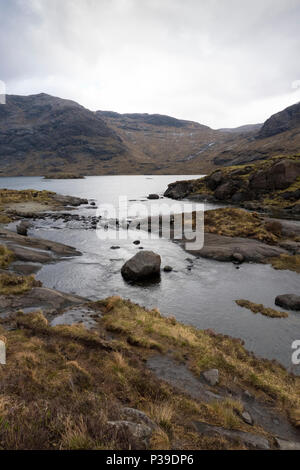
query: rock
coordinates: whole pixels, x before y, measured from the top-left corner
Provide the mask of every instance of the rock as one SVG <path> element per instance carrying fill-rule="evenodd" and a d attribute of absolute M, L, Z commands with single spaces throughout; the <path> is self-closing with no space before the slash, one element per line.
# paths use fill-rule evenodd
<path fill-rule="evenodd" d="M 279 247 L 266 244 L 257 240 L 238 237 L 228 237 L 211 233 L 204 233 L 204 245 L 201 250 L 191 252 L 195 255 L 219 261 L 232 261 L 233 254 L 237 252 L 244 256 L 244 262 L 252 262 L 265 263 L 270 258 L 278 256 L 281 254 L 286 254 L 287 251 Z"/>
<path fill-rule="evenodd" d="M 168 185 L 168 189 L 165 191 L 164 196 L 167 197 L 174 199 L 181 199 L 189 195 L 190 192 L 192 192 L 193 186 L 193 182 L 191 181 L 177 181 L 179 182 L 175 182 Z"/>
<path fill-rule="evenodd" d="M 157 428 L 157 425 L 143 412 L 137 409 L 132 408 L 128 407 L 125 407 L 121 409 L 121 417 L 139 424 L 144 424 L 153 430 L 153 429 Z"/>
<path fill-rule="evenodd" d="M 42 310 L 49 311 L 57 311 L 68 306 L 82 304 L 88 300 L 75 295 L 64 293 L 47 288 L 41 287 L 35 287 L 24 294 L 11 296 L 5 295 L 0 295 L 0 312 L 6 311 L 14 311 L 21 309 L 29 308 L 33 307 L 37 309 L 41 308 Z"/>
<path fill-rule="evenodd" d="M 291 294 L 283 294 L 285 295 L 280 295 L 275 298 L 275 304 L 283 308 L 290 310 L 300 311 L 300 297 L 299 295 Z"/>
<path fill-rule="evenodd" d="M 235 185 L 232 181 L 228 181 L 228 182 L 222 184 L 215 190 L 214 195 L 216 199 L 221 200 L 226 200 L 231 198 L 238 188 L 237 189 Z"/>
<path fill-rule="evenodd" d="M 96 206 L 96 204 L 93 200 L 92 202 L 90 202 L 91 207 L 92 206 Z"/>
<path fill-rule="evenodd" d="M 277 446 L 280 450 L 300 450 L 300 442 L 296 442 L 284 440 L 285 439 L 275 438 L 275 442 Z"/>
<path fill-rule="evenodd" d="M 136 240 L 132 243 L 136 245 L 140 245 L 141 241 L 140 243 L 140 240 Z"/>
<path fill-rule="evenodd" d="M 165 272 L 171 272 L 173 269 L 171 266 L 167 265 L 166 266 L 165 265 L 163 269 L 164 271 Z"/>
<path fill-rule="evenodd" d="M 253 419 L 250 414 L 249 412 L 245 411 L 244 410 L 241 414 L 241 417 L 246 424 L 253 425 Z"/>
<path fill-rule="evenodd" d="M 16 226 L 17 232 L 18 234 L 23 236 L 27 236 L 29 227 L 30 227 L 30 223 L 26 221 L 22 221 Z"/>
<path fill-rule="evenodd" d="M 259 171 L 252 176 L 249 183 L 251 188 L 253 188 L 255 192 L 262 190 L 280 190 L 288 188 L 297 178 L 300 174 L 300 163 L 293 160 L 282 160 L 276 163 L 269 168 Z"/>
<path fill-rule="evenodd" d="M 18 260 L 31 262 L 36 263 L 47 263 L 53 261 L 53 257 L 50 252 L 42 251 L 37 251 L 28 247 L 23 247 L 18 245 L 10 244 L 8 246 L 10 250 L 14 253 L 15 258 Z"/>
<path fill-rule="evenodd" d="M 160 273 L 161 257 L 157 254 L 151 251 L 140 251 L 133 257 L 126 262 L 123 266 L 121 271 L 122 275 L 125 279 L 134 281 L 149 278 L 158 277 Z"/>
<path fill-rule="evenodd" d="M 111 246 L 110 249 L 115 250 L 120 249 L 120 246 Z"/>
<path fill-rule="evenodd" d="M 241 253 L 235 252 L 234 254 L 233 252 L 232 258 L 233 262 L 239 264 L 243 263 L 245 258 L 244 257 Z"/>
<path fill-rule="evenodd" d="M 206 381 L 212 386 L 214 386 L 218 384 L 219 380 L 219 373 L 218 369 L 213 369 L 203 372 L 203 375 Z"/>
<path fill-rule="evenodd" d="M 149 194 L 147 198 L 147 199 L 152 200 L 156 200 L 160 198 L 159 195 L 155 194 Z"/>
<path fill-rule="evenodd" d="M 197 421 L 193 423 L 196 430 L 198 432 L 201 434 L 212 435 L 220 435 L 228 439 L 236 441 L 240 441 L 248 447 L 263 450 L 270 450 L 270 445 L 267 439 L 261 436 L 250 433 L 235 430 L 231 430 L 220 427 L 210 425 L 206 423 Z"/>
<path fill-rule="evenodd" d="M 208 176 L 207 181 L 207 185 L 209 188 L 210 189 L 214 191 L 221 183 L 223 178 L 222 171 L 220 170 L 215 171 L 215 172 Z"/>
<path fill-rule="evenodd" d="M 145 440 L 149 439 L 151 437 L 153 430 L 148 426 L 144 424 L 135 423 L 130 421 L 122 420 L 118 420 L 120 421 L 108 421 L 108 424 L 117 430 L 123 430 L 129 433 L 134 437 L 138 439 Z"/>
<path fill-rule="evenodd" d="M 247 400 L 253 400 L 254 398 L 252 394 L 247 390 L 246 389 L 243 393 L 244 398 Z"/>

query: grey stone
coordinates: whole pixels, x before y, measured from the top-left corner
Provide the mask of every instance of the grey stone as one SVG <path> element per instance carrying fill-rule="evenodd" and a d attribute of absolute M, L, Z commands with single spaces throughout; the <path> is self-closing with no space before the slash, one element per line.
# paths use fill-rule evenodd
<path fill-rule="evenodd" d="M 145 251 L 147 250 L 139 252 L 133 257 L 126 262 L 123 266 L 121 272 L 123 277 L 128 280 L 137 280 L 158 277 L 160 273 L 161 257 L 157 254 L 151 251 Z"/>
<path fill-rule="evenodd" d="M 206 423 L 197 421 L 193 423 L 195 427 L 196 431 L 202 434 L 220 435 L 228 439 L 241 441 L 243 443 L 248 447 L 257 449 L 266 450 L 270 450 L 270 445 L 267 439 L 261 436 L 250 433 L 235 430 L 231 430 L 220 427 L 210 425 Z"/>
<path fill-rule="evenodd" d="M 290 310 L 300 311 L 300 296 L 295 294 L 283 294 L 285 295 L 280 295 L 275 298 L 275 304 L 281 307 Z"/>
<path fill-rule="evenodd" d="M 218 369 L 211 369 L 202 373 L 205 379 L 210 385 L 214 386 L 218 384 L 219 380 L 219 373 Z"/>

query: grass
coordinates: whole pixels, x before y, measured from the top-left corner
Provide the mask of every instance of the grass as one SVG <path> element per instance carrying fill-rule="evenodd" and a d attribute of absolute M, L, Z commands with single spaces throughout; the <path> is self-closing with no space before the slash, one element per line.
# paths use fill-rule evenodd
<path fill-rule="evenodd" d="M 0 276 L 0 295 L 17 295 L 25 293 L 32 289 L 34 287 L 39 287 L 42 285 L 40 281 L 36 281 L 33 275 L 27 276 L 18 275 L 11 273 L 2 273 Z"/>
<path fill-rule="evenodd" d="M 267 261 L 273 266 L 274 269 L 283 270 L 289 270 L 294 271 L 298 273 L 300 273 L 300 255 L 294 255 L 282 254 L 278 257 L 271 258 Z"/>
<path fill-rule="evenodd" d="M 115 449 L 144 449 L 146 444 L 129 433 L 111 427 L 108 422 L 121 419 L 123 406 L 131 407 L 145 412 L 157 425 L 146 447 L 152 449 L 231 449 L 244 448 L 240 444 L 231 442 L 221 437 L 212 437 L 200 435 L 194 430 L 193 421 L 203 421 L 209 424 L 247 431 L 248 427 L 239 416 L 243 409 L 242 404 L 236 400 L 226 399 L 222 402 L 205 403 L 189 397 L 160 380 L 145 367 L 145 360 L 156 352 L 149 348 L 149 342 L 155 342 L 161 350 L 178 357 L 198 377 L 209 363 L 219 368 L 221 385 L 230 388 L 234 380 L 235 387 L 247 388 L 252 393 L 276 407 L 292 413 L 299 409 L 300 401 L 298 391 L 300 378 L 291 376 L 280 366 L 275 363 L 255 358 L 244 349 L 240 341 L 207 331 L 201 331 L 177 322 L 174 318 L 164 318 L 157 309 L 149 310 L 117 297 L 89 304 L 94 310 L 98 325 L 96 330 L 90 331 L 81 325 L 51 327 L 41 311 L 28 314 L 17 313 L 12 319 L 6 320 L 13 328 L 6 330 L 0 325 L 0 336 L 4 337 L 7 345 L 7 366 L 0 368 L 0 449 Z M 255 424 L 250 431 L 266 436 L 265 431 Z M 138 344 L 131 344 L 130 336 L 137 336 L 140 340 Z M 106 338 L 112 331 L 114 336 L 113 340 Z"/>
<path fill-rule="evenodd" d="M 254 212 L 252 213 L 242 209 L 230 207 L 232 208 L 222 208 L 205 212 L 205 231 L 211 233 L 232 237 L 242 237 L 251 238 L 271 244 L 275 244 L 280 240 L 282 236 L 281 232 L 282 228 L 281 224 L 277 222 L 269 223 L 265 223 L 262 217 L 258 214 Z"/>
<path fill-rule="evenodd" d="M 286 318 L 288 317 L 288 313 L 280 311 L 265 307 L 261 304 L 257 304 L 247 300 L 241 299 L 234 301 L 241 307 L 246 308 L 250 310 L 255 314 L 259 313 L 265 316 L 267 316 L 273 318 Z"/>
<path fill-rule="evenodd" d="M 5 245 L 0 245 L 0 267 L 3 269 L 7 268 L 14 259 L 14 255 L 12 251 L 8 249 Z"/>

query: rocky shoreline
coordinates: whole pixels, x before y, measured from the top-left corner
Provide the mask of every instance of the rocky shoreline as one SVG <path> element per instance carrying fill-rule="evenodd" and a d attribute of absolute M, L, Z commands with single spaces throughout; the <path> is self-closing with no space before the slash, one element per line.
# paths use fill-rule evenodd
<path fill-rule="evenodd" d="M 194 180 L 173 182 L 169 186 L 163 196 L 175 199 L 187 198 L 197 201 L 223 203 L 240 206 L 250 210 L 261 211 L 275 217 L 300 220 L 300 155 L 286 157 L 276 157 L 255 163 L 217 169 L 204 178 Z"/>

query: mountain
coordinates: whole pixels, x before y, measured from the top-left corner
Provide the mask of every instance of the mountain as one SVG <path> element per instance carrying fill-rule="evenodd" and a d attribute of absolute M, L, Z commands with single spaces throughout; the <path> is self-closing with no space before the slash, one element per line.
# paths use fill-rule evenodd
<path fill-rule="evenodd" d="M 56 172 L 61 170 L 76 171 L 80 168 L 84 172 L 94 171 L 94 165 L 101 164 L 125 153 L 126 149 L 120 137 L 97 115 L 72 101 L 53 97 L 46 94 L 40 94 L 29 96 L 23 96 L 7 95 L 6 104 L 0 106 L 0 158 L 2 171 L 9 174 L 43 174 L 50 171 Z"/>
<path fill-rule="evenodd" d="M 299 103 L 273 116 L 263 124 L 253 124 L 231 129 L 214 130 L 202 124 L 159 114 L 121 114 L 111 111 L 91 111 L 73 101 L 42 94 L 26 96 L 7 95 L 6 105 L 0 105 L 0 174 L 5 175 L 51 175 L 65 173 L 93 175 L 98 174 L 197 174 L 206 173 L 218 166 L 236 165 L 264 159 L 279 154 L 289 154 L 299 151 L 300 143 Z"/>

